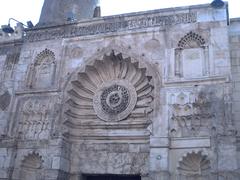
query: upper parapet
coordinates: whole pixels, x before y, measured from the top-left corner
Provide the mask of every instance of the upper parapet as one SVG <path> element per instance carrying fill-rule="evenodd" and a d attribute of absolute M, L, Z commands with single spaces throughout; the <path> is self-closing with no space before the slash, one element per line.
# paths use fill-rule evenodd
<path fill-rule="evenodd" d="M 171 8 L 155 10 L 133 13 L 111 16 L 101 17 L 93 19 L 86 19 L 76 22 L 65 22 L 65 24 L 52 26 L 36 27 L 27 31 L 26 40 L 31 42 L 45 40 L 62 38 L 66 38 L 78 36 L 99 35 L 103 35 L 111 33 L 127 32 L 133 30 L 140 30 L 153 27 L 158 27 L 161 29 L 165 29 L 175 25 L 184 24 L 196 23 L 219 22 L 225 22 L 225 25 L 227 25 L 228 19 L 228 5 L 226 2 L 223 7 L 219 8 L 214 8 L 209 4 L 198 5 L 182 7 Z"/>
<path fill-rule="evenodd" d="M 24 28 L 22 24 L 20 23 L 18 23 L 14 30 L 14 33 L 11 34 L 3 32 L 1 28 L 0 31 L 0 44 L 5 43 L 9 43 L 14 42 L 20 40 L 24 39 L 23 38 L 24 32 Z"/>

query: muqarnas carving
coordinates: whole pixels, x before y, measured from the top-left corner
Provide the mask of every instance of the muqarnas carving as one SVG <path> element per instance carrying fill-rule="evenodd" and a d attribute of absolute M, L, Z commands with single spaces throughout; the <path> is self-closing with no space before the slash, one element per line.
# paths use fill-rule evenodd
<path fill-rule="evenodd" d="M 44 179 L 43 164 L 43 160 L 41 156 L 38 153 L 34 152 L 24 157 L 24 158 L 21 164 L 20 179 L 23 180 L 42 180 Z"/>
<path fill-rule="evenodd" d="M 194 152 L 188 153 L 184 156 L 183 156 L 179 162 L 178 167 L 178 171 L 180 175 L 183 175 L 189 177 L 197 178 L 206 177 L 209 175 L 211 167 L 210 165 L 210 161 L 207 156 L 207 155 L 202 154 L 202 152 L 198 151 L 200 152 Z"/>
<path fill-rule="evenodd" d="M 34 63 L 30 65 L 28 72 L 27 81 L 27 87 L 30 88 L 48 88 L 55 84 L 54 83 L 56 74 L 56 66 L 55 55 L 51 50 L 47 49 L 46 49 L 39 54 L 37 56 Z"/>
<path fill-rule="evenodd" d="M 193 32 L 189 32 L 179 41 L 177 46 L 178 46 L 175 50 L 175 75 L 176 77 L 191 78 L 198 78 L 200 77 L 209 75 L 209 49 L 203 37 L 202 37 L 198 34 Z"/>
<path fill-rule="evenodd" d="M 196 93 L 190 92 L 181 92 L 178 94 L 171 94 L 170 111 L 171 115 L 170 116 L 172 121 L 171 124 L 171 134 L 173 137 L 180 136 L 190 136 L 205 135 L 203 136 L 209 135 L 209 130 L 211 126 L 212 120 L 215 116 L 213 112 L 211 111 L 212 107 L 211 101 L 208 98 L 208 94 L 207 94 L 203 92 Z"/>
<path fill-rule="evenodd" d="M 144 118 L 152 111 L 151 104 L 153 100 L 152 94 L 153 86 L 151 83 L 151 77 L 146 74 L 147 68 L 140 68 L 138 62 L 132 62 L 130 57 L 126 58 L 122 58 L 122 53 L 115 55 L 113 51 L 110 55 L 104 55 L 103 60 L 97 60 L 91 65 L 87 65 L 84 72 L 79 72 L 75 80 L 71 82 L 71 88 L 68 92 L 70 97 L 68 101 L 68 108 L 66 112 L 68 119 L 66 123 L 70 126 L 74 124 L 76 125 L 85 119 L 100 119 L 106 122 L 117 122 L 125 120 L 128 118 Z"/>
<path fill-rule="evenodd" d="M 52 104 L 49 101 L 45 100 L 46 101 L 34 99 L 36 100 L 34 100 L 28 99 L 24 104 L 22 109 L 21 120 L 19 123 L 18 133 L 19 133 L 20 138 L 27 139 L 46 139 L 49 137 L 50 125 L 50 114 L 52 107 L 51 108 Z"/>

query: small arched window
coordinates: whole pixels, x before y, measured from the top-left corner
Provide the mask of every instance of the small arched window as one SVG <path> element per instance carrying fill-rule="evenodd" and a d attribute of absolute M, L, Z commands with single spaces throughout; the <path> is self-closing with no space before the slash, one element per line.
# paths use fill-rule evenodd
<path fill-rule="evenodd" d="M 208 75 L 209 71 L 208 52 L 208 48 L 205 41 L 201 36 L 196 33 L 192 32 L 188 32 L 184 37 L 180 39 L 177 46 L 178 46 L 175 50 L 175 74 L 176 76 L 186 78 L 184 79 L 191 78 L 197 78 Z"/>
<path fill-rule="evenodd" d="M 29 70 L 27 83 L 29 88 L 47 88 L 52 86 L 54 82 L 56 72 L 56 68 L 55 55 L 53 52 L 47 49 L 46 49 L 39 54 L 38 54 L 35 60 L 34 64 L 31 64 Z"/>

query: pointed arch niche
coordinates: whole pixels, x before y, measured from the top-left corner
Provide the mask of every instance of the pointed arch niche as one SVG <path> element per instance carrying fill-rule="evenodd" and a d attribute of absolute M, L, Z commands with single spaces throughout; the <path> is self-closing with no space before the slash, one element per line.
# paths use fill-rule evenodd
<path fill-rule="evenodd" d="M 50 87 L 55 84 L 54 83 L 56 74 L 56 66 L 55 55 L 51 50 L 47 49 L 44 50 L 36 56 L 34 63 L 30 65 L 27 80 L 27 84 L 28 88 L 32 89 L 37 88 L 46 88 Z"/>
<path fill-rule="evenodd" d="M 209 74 L 209 49 L 207 45 L 206 46 L 206 41 L 198 34 L 191 31 L 191 32 L 188 33 L 183 37 L 181 39 L 178 43 L 177 47 L 175 50 L 175 65 L 174 69 L 175 77 L 184 78 L 184 79 L 199 78 L 210 75 Z"/>

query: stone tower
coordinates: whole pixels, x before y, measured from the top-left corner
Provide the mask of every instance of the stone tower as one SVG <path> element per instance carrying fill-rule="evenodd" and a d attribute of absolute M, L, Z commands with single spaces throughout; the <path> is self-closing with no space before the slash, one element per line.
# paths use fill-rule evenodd
<path fill-rule="evenodd" d="M 91 18 L 94 16 L 94 11 L 98 4 L 99 0 L 45 0 L 43 5 L 41 14 L 40 19 L 38 24 L 40 25 L 61 24 L 62 24 L 67 21 L 84 19 Z"/>

